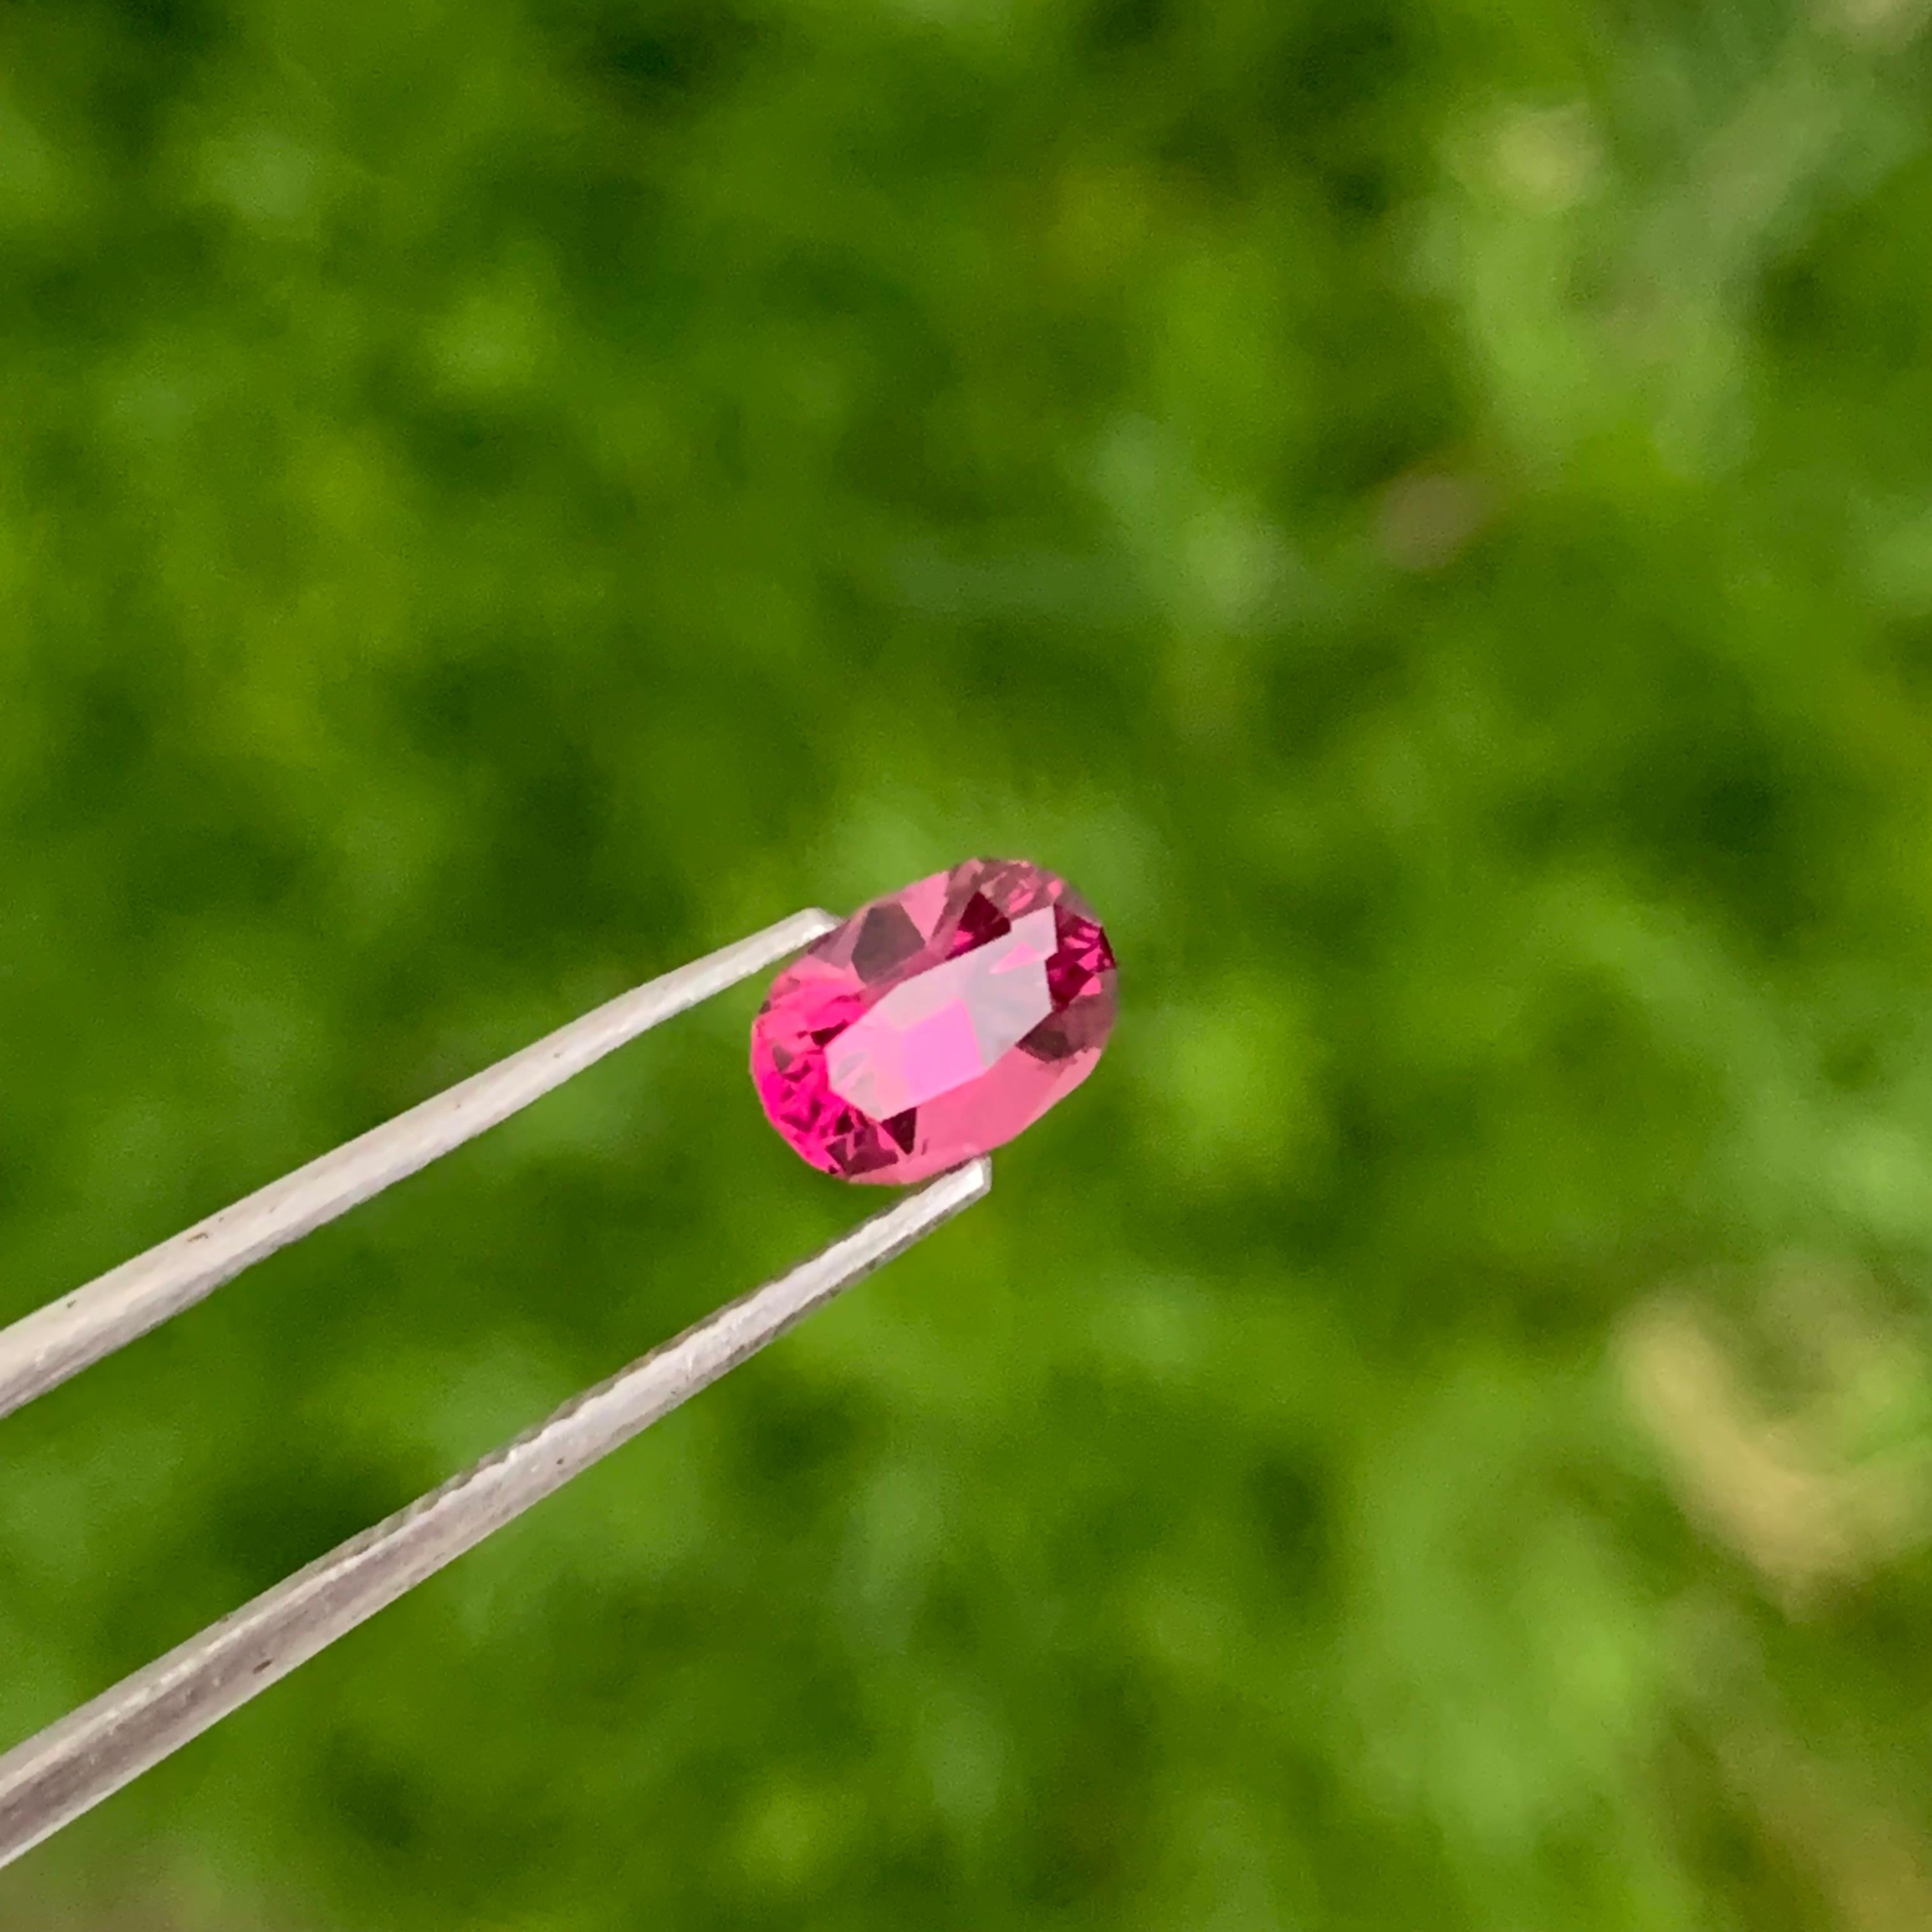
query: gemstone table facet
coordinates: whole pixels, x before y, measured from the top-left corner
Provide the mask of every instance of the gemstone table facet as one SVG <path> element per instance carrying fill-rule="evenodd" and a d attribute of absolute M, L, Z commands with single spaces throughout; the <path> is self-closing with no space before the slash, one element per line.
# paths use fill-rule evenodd
<path fill-rule="evenodd" d="M 989 1151 L 1012 1138 L 1085 1078 L 1097 1061 L 1114 1018 L 1116 967 L 1104 930 L 1065 880 L 1024 862 L 974 860 L 865 905 L 778 974 L 752 1030 L 752 1071 L 762 1104 L 778 1133 L 810 1164 L 850 1180 L 902 1184 L 916 1181 Z"/>

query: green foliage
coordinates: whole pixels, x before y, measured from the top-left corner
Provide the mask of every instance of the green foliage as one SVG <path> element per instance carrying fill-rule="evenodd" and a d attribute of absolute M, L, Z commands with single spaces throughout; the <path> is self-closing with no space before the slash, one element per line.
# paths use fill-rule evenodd
<path fill-rule="evenodd" d="M 1893 1931 L 1930 1923 L 1932 1025 L 1932 132 L 1921 0 L 1766 0 L 1739 8 L 1211 0 L 11 0 L 0 38 L 0 1318 L 38 1303 L 640 977 L 809 901 L 845 904 L 975 851 L 1024 853 L 1068 872 L 1104 912 L 1124 960 L 1124 1019 L 1100 1075 L 1004 1160 L 994 1202 L 0 1880 L 0 1923 L 592 1932 L 712 1927 Z M 24 1736 L 860 1213 L 769 1136 L 740 1070 L 752 992 L 669 1030 L 0 1428 L 0 1736 Z"/>

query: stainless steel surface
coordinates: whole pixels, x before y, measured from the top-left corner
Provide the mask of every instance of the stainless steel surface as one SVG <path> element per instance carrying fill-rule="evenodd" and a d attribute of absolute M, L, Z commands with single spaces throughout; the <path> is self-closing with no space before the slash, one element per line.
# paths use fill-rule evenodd
<path fill-rule="evenodd" d="M 12 1862 L 736 1365 L 796 1322 L 986 1194 L 991 1184 L 991 1164 L 982 1158 L 904 1198 L 778 1280 L 719 1310 L 435 1492 L 297 1574 L 0 1759 L 0 1867 Z"/>
<path fill-rule="evenodd" d="M 204 1298 L 242 1270 L 414 1172 L 508 1117 L 639 1034 L 784 958 L 836 926 L 832 914 L 809 909 L 624 994 L 497 1064 L 260 1190 L 0 1331 L 0 1418 L 6 1415 Z"/>

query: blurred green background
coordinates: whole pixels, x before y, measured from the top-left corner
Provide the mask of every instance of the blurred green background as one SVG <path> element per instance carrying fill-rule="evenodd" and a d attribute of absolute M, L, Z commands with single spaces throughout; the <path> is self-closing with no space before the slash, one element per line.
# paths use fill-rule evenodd
<path fill-rule="evenodd" d="M 1069 874 L 1106 916 L 1123 962 L 1124 1020 L 1098 1077 L 1005 1157 L 993 1202 L 0 1880 L 6 1932 L 633 1932 L 638 1928 L 1898 1932 L 1932 1924 L 1932 66 L 1924 0 L 1578 5 L 1391 0 L 5 0 L 0 24 L 0 1317 L 10 1318 L 650 974 L 811 902 L 843 907 L 976 851 L 1030 856 Z M 878 1204 L 809 1173 L 767 1131 L 742 1072 L 752 987 L 658 1035 L 0 1428 L 0 1742 L 32 1730 Z"/>

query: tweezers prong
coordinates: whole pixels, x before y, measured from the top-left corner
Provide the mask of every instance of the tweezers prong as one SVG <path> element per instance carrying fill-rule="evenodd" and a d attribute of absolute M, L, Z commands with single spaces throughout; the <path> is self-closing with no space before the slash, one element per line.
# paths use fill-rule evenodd
<path fill-rule="evenodd" d="M 239 1272 L 496 1125 L 633 1038 L 808 944 L 837 924 L 830 914 L 811 908 L 624 994 L 478 1074 L 268 1185 L 0 1331 L 0 1418 L 203 1299 Z"/>
<path fill-rule="evenodd" d="M 991 1185 L 991 1164 L 982 1158 L 946 1174 L 878 1214 L 787 1274 L 722 1309 L 562 1410 L 512 1444 L 287 1580 L 0 1758 L 0 1867 L 10 1863 L 725 1373 L 820 1306 L 984 1196 Z"/>

